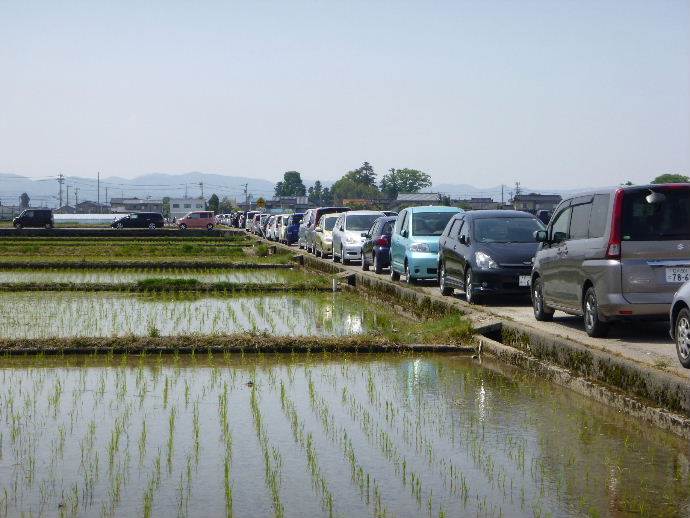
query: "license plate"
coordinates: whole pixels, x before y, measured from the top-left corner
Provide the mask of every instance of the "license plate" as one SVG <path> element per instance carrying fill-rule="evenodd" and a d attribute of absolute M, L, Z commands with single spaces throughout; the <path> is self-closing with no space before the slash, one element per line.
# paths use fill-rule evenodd
<path fill-rule="evenodd" d="M 682 283 L 690 281 L 690 267 L 674 267 L 672 268 L 666 268 L 666 282 L 671 283 Z"/>
<path fill-rule="evenodd" d="M 520 275 L 519 278 L 519 286 L 522 287 L 527 287 L 531 286 L 531 276 L 527 275 Z"/>

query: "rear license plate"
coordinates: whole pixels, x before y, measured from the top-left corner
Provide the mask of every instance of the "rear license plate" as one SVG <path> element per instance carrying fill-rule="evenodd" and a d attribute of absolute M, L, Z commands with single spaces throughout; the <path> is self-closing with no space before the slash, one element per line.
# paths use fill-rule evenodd
<path fill-rule="evenodd" d="M 531 276 L 527 275 L 520 275 L 519 278 L 519 286 L 522 287 L 527 287 L 531 286 Z"/>
<path fill-rule="evenodd" d="M 690 267 L 674 267 L 672 268 L 666 268 L 666 282 L 671 283 L 682 283 L 690 281 Z"/>

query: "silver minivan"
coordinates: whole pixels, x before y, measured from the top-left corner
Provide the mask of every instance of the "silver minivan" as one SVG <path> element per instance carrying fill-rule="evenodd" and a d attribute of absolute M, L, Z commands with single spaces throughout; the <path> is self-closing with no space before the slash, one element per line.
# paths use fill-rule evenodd
<path fill-rule="evenodd" d="M 690 184 L 666 184 L 628 187 L 595 192 L 566 199 L 559 204 L 546 230 L 535 232 L 535 237 L 541 244 L 535 256 L 532 275 L 532 302 L 536 320 L 551 320 L 555 309 L 583 317 L 585 329 L 590 336 L 605 336 L 612 321 L 633 318 L 667 319 L 674 293 L 690 276 Z"/>

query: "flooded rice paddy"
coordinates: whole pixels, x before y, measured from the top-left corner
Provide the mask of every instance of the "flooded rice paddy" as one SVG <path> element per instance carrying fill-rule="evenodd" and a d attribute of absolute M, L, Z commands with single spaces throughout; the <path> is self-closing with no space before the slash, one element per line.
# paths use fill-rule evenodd
<path fill-rule="evenodd" d="M 315 276 L 302 270 L 282 269 L 270 269 L 254 270 L 250 269 L 238 270 L 188 269 L 135 270 L 131 269 L 75 270 L 46 269 L 44 270 L 0 270 L 0 283 L 12 284 L 17 283 L 102 283 L 106 284 L 131 283 L 150 278 L 195 279 L 204 283 L 224 282 L 247 283 L 272 283 L 305 281 Z"/>
<path fill-rule="evenodd" d="M 0 293 L 0 338 L 21 338 L 25 339 L 82 336 L 86 337 L 135 335 L 166 336 L 197 333 L 204 334 L 221 334 L 245 332 L 264 332 L 276 335 L 340 336 L 372 332 L 391 325 L 392 318 L 383 309 L 372 309 L 357 296 L 344 293 L 315 293 L 256 295 L 227 295 L 161 294 L 94 292 L 6 292 Z"/>
<path fill-rule="evenodd" d="M 280 517 L 343 516 L 458 517 L 465 516 L 524 517 L 565 516 L 687 516 L 690 487 L 688 448 L 684 443 L 561 388 L 491 362 L 480 365 L 469 357 L 409 353 L 381 355 L 246 355 L 130 357 L 2 358 L 0 365 L 0 516 L 275 516 Z"/>

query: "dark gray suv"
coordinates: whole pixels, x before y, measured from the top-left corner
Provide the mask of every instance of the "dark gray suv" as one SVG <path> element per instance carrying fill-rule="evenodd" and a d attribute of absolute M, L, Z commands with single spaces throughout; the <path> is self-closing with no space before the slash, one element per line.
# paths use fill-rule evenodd
<path fill-rule="evenodd" d="M 590 336 L 605 336 L 612 321 L 631 318 L 667 319 L 674 293 L 690 276 L 690 184 L 668 184 L 626 187 L 567 198 L 557 207 L 547 229 L 534 234 L 541 245 L 536 254 L 532 275 L 532 299 L 536 320 L 551 320 L 555 309 L 583 317 L 585 329 Z"/>

